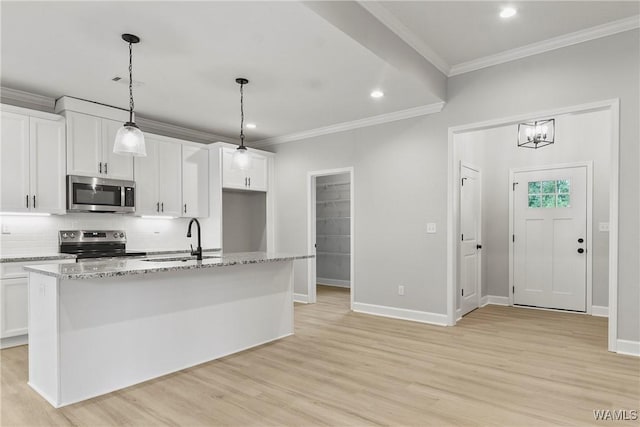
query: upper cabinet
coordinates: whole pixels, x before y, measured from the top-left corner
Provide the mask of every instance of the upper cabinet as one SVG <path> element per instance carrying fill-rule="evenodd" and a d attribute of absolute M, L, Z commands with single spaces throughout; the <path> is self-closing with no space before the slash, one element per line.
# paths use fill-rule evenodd
<path fill-rule="evenodd" d="M 267 191 L 268 187 L 267 182 L 267 176 L 268 170 L 266 157 L 257 153 L 250 151 L 251 161 L 249 170 L 240 170 L 233 167 L 233 155 L 237 149 L 226 147 L 222 149 L 222 188 L 252 191 Z"/>
<path fill-rule="evenodd" d="M 209 161 L 208 163 L 209 150 L 198 146 L 184 145 L 182 147 L 182 216 L 187 217 L 207 217 L 209 214 Z"/>
<path fill-rule="evenodd" d="M 167 138 L 146 134 L 145 139 L 147 157 L 135 157 L 136 205 L 136 214 L 148 216 L 170 216 L 175 217 L 182 216 L 182 145 Z"/>
<path fill-rule="evenodd" d="M 60 214 L 66 213 L 65 194 L 65 128 L 63 118 L 55 115 L 17 108 L 3 107 L 1 127 L 0 153 L 1 165 L 0 177 L 1 183 L 0 212 L 34 212 Z M 4 111 L 8 109 L 19 112 Z"/>
<path fill-rule="evenodd" d="M 118 179 L 133 180 L 133 157 L 113 154 L 113 147 L 116 133 L 123 123 L 117 121 L 68 110 L 65 114 L 67 121 L 67 174 L 73 175 L 92 176 Z"/>

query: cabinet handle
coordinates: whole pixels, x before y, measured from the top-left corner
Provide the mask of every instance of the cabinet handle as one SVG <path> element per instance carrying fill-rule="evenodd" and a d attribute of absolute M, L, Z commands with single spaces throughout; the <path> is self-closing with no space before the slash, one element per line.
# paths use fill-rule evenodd
<path fill-rule="evenodd" d="M 162 201 L 161 206 L 161 211 L 164 212 L 164 204 Z"/>
<path fill-rule="evenodd" d="M 160 212 L 160 202 L 157 202 L 157 204 L 156 208 L 157 212 Z"/>
<path fill-rule="evenodd" d="M 249 188 L 251 185 L 251 177 L 248 177 L 248 182 L 249 186 L 248 184 Z"/>
<path fill-rule="evenodd" d="M 108 165 L 105 161 L 104 166 L 104 173 L 107 174 L 108 174 Z"/>
<path fill-rule="evenodd" d="M 36 206 L 36 197 L 37 196 L 33 195 L 33 207 L 35 210 Z"/>
<path fill-rule="evenodd" d="M 29 197 L 28 195 L 24 196 L 26 197 L 26 207 L 29 208 Z"/>
<path fill-rule="evenodd" d="M 102 173 L 102 162 L 99 162 L 99 173 Z"/>
<path fill-rule="evenodd" d="M 187 204 L 184 204 L 184 212 L 186 215 L 187 211 Z"/>
<path fill-rule="evenodd" d="M 246 188 L 247 184 L 247 177 L 245 177 L 245 182 L 244 180 L 245 186 Z"/>

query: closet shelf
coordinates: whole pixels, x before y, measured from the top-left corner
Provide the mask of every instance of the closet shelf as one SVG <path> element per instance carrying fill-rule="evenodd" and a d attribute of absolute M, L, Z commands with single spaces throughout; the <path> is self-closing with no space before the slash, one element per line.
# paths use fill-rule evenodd
<path fill-rule="evenodd" d="M 344 181 L 346 182 L 336 182 L 320 184 L 317 184 L 317 187 L 322 187 L 326 188 L 336 186 L 341 186 L 348 185 L 351 183 L 348 181 Z"/>
<path fill-rule="evenodd" d="M 338 220 L 343 220 L 352 218 L 349 216 L 345 216 L 347 217 L 318 217 L 315 219 L 319 221 Z"/>
<path fill-rule="evenodd" d="M 350 253 L 331 252 L 322 252 L 318 251 L 317 253 L 316 251 L 316 255 L 323 255 L 328 256 L 326 255 L 333 256 L 350 256 Z"/>
<path fill-rule="evenodd" d="M 349 238 L 350 236 L 350 234 L 316 234 L 317 237 L 334 237 Z"/>

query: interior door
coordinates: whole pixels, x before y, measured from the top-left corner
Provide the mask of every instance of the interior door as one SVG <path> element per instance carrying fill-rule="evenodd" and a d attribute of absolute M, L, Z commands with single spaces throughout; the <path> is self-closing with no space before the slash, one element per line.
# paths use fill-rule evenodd
<path fill-rule="evenodd" d="M 586 306 L 587 170 L 586 166 L 522 172 L 514 173 L 514 212 L 513 258 L 514 304 L 550 308 L 585 312 Z"/>
<path fill-rule="evenodd" d="M 480 256 L 481 242 L 481 189 L 480 172 L 469 167 L 461 165 L 460 210 L 461 240 L 459 260 L 460 286 L 460 304 L 461 316 L 479 307 L 480 298 L 481 270 Z"/>

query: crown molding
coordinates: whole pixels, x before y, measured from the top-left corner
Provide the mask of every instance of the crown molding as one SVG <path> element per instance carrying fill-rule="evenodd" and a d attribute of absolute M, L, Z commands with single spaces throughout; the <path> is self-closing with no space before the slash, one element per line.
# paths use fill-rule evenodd
<path fill-rule="evenodd" d="M 300 140 L 324 135 L 356 129 L 400 120 L 441 112 L 445 104 L 444 101 L 426 105 L 374 116 L 347 122 L 340 123 L 323 127 L 295 133 L 265 139 L 249 144 L 253 147 L 258 148 Z"/>
<path fill-rule="evenodd" d="M 0 103 L 7 104 L 16 105 L 21 107 L 34 109 L 53 113 L 54 110 L 55 102 L 54 98 L 6 87 L 0 87 Z"/>
<path fill-rule="evenodd" d="M 570 33 L 499 53 L 470 61 L 454 65 L 451 68 L 448 75 L 449 77 L 477 70 L 558 49 L 588 41 L 604 37 L 639 28 L 640 26 L 640 15 L 635 15 L 630 17 Z"/>
<path fill-rule="evenodd" d="M 377 2 L 373 1 L 358 1 L 358 4 L 361 6 L 399 37 L 406 43 L 445 75 L 448 76 L 451 67 L 447 62 L 410 30 L 394 15 L 386 8 Z"/>
<path fill-rule="evenodd" d="M 162 122 L 136 115 L 136 123 L 143 131 L 164 136 L 180 139 L 207 144 L 217 142 L 224 142 L 238 144 L 236 139 L 207 132 L 188 128 L 177 125 Z"/>

